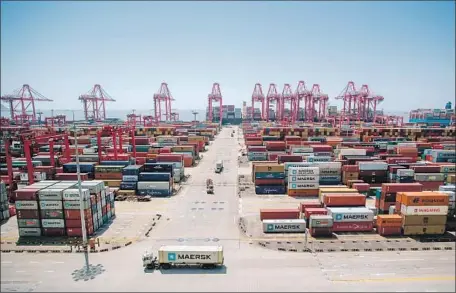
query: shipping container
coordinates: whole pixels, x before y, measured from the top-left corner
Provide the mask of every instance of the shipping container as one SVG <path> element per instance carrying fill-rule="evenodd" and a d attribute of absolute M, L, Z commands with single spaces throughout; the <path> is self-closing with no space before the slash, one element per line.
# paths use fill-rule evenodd
<path fill-rule="evenodd" d="M 447 221 L 447 216 L 445 215 L 430 215 L 426 216 L 418 215 L 402 215 L 402 226 L 414 226 L 412 225 L 419 226 L 434 225 L 438 226 L 441 225 L 445 225 Z"/>
<path fill-rule="evenodd" d="M 352 207 L 365 206 L 366 204 L 366 196 L 358 193 L 352 193 L 342 194 L 334 193 L 330 193 L 328 194 L 324 194 L 323 197 L 323 203 L 328 207 Z"/>
<path fill-rule="evenodd" d="M 334 221 L 333 228 L 332 226 L 333 232 L 368 232 L 373 230 L 373 221 L 366 221 L 360 222 L 362 221 L 350 222 L 340 222 Z"/>
<path fill-rule="evenodd" d="M 172 186 L 170 182 L 169 181 L 165 182 L 153 181 L 155 182 L 144 181 L 140 181 L 142 182 L 138 182 L 137 186 L 138 190 L 150 190 L 154 189 L 159 190 L 168 190 L 172 188 Z"/>
<path fill-rule="evenodd" d="M 333 218 L 329 215 L 316 214 L 312 214 L 309 218 L 309 229 L 318 228 L 331 228 L 333 225 Z"/>
<path fill-rule="evenodd" d="M 285 194 L 286 192 L 285 186 L 275 185 L 258 185 L 260 186 L 255 186 L 255 193 L 260 195 L 263 194 Z"/>
<path fill-rule="evenodd" d="M 308 201 L 300 203 L 299 208 L 302 213 L 305 213 L 306 209 L 309 208 L 321 208 L 322 206 L 322 204 L 318 201 Z"/>
<path fill-rule="evenodd" d="M 319 176 L 309 175 L 289 175 L 288 178 L 288 182 L 291 183 L 300 183 L 315 182 L 319 182 L 320 177 Z"/>
<path fill-rule="evenodd" d="M 266 220 L 274 220 L 293 219 L 300 219 L 300 213 L 299 209 L 295 209 L 291 208 L 289 209 L 260 209 L 260 219 L 261 221 Z"/>
<path fill-rule="evenodd" d="M 370 209 L 363 207 L 353 207 L 347 208 L 343 207 L 328 207 L 328 214 L 332 216 L 335 223 L 340 222 L 368 222 L 368 221 L 372 222 L 374 217 L 373 213 Z"/>
<path fill-rule="evenodd" d="M 402 204 L 401 206 L 401 210 L 400 210 L 402 215 L 447 215 L 448 211 L 448 204 L 445 206 L 409 206 Z"/>
<path fill-rule="evenodd" d="M 309 219 L 311 215 L 327 215 L 328 213 L 327 209 L 325 208 L 306 208 L 304 212 L 304 217 L 305 219 Z"/>
<path fill-rule="evenodd" d="M 41 228 L 18 228 L 19 236 L 22 237 L 38 237 L 42 235 L 42 233 Z"/>
<path fill-rule="evenodd" d="M 440 235 L 445 233 L 445 225 L 438 225 L 440 226 L 434 225 L 430 225 L 426 226 L 404 226 L 403 230 L 403 234 L 406 236 L 419 235 Z"/>
<path fill-rule="evenodd" d="M 377 226 L 377 233 L 382 236 L 400 236 L 402 232 L 402 229 L 399 225 L 398 227 L 394 226 Z"/>
<path fill-rule="evenodd" d="M 300 189 L 310 189 L 314 190 L 319 188 L 319 183 L 317 182 L 303 182 L 301 183 L 288 183 L 288 189 L 295 189 L 293 190 Z"/>
<path fill-rule="evenodd" d="M 448 206 L 449 198 L 448 194 L 444 194 L 439 192 L 402 192 L 401 191 L 399 199 L 402 205 L 411 206 Z"/>
<path fill-rule="evenodd" d="M 399 215 L 379 215 L 378 214 L 376 224 L 377 222 L 377 226 L 388 227 L 401 227 L 402 223 L 402 217 Z"/>
<path fill-rule="evenodd" d="M 303 219 L 293 219 L 285 220 L 281 219 L 283 220 L 263 220 L 263 232 L 266 233 L 304 233 L 306 230 L 306 221 Z"/>

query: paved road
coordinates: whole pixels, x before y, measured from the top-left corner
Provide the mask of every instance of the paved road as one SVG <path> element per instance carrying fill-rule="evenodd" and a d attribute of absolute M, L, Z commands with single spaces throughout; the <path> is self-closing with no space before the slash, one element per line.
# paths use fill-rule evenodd
<path fill-rule="evenodd" d="M 90 255 L 90 261 L 94 266 L 93 279 L 86 281 L 73 271 L 83 268 L 83 256 L 78 254 L 1 254 L 1 292 L 22 291 L 164 291 L 294 291 L 382 291 L 401 292 L 426 291 L 431 292 L 455 290 L 455 251 L 403 252 L 330 253 L 313 254 L 281 252 L 265 249 L 239 241 L 240 234 L 235 222 L 238 215 L 239 204 L 236 189 L 237 164 L 236 141 L 230 138 L 229 130 L 225 128 L 211 147 L 198 167 L 191 170 L 192 176 L 188 186 L 162 209 L 170 220 L 156 229 L 149 239 L 116 251 Z M 167 271 L 144 272 L 140 257 L 145 248 L 177 243 L 198 244 L 222 244 L 225 249 L 226 268 L 207 272 L 196 269 L 175 269 Z M 215 195 L 206 195 L 205 190 L 205 180 L 209 175 L 215 180 Z M 213 174 L 216 159 L 224 159 L 225 169 L 222 175 Z"/>

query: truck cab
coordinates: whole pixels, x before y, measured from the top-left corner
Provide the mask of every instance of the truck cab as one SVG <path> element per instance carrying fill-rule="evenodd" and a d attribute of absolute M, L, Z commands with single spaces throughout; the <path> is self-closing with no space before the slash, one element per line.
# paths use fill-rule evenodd
<path fill-rule="evenodd" d="M 221 173 L 223 169 L 223 161 L 219 160 L 220 161 L 217 161 L 215 169 L 216 174 L 217 173 Z"/>

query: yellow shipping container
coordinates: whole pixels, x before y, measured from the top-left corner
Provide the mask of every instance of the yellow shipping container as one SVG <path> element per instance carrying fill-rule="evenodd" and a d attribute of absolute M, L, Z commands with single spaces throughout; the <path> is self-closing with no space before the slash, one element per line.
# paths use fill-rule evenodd
<path fill-rule="evenodd" d="M 123 180 L 103 180 L 106 186 L 113 187 L 120 187 L 121 181 Z"/>
<path fill-rule="evenodd" d="M 204 141 L 207 139 L 203 136 L 189 136 L 188 139 L 188 141 Z"/>
<path fill-rule="evenodd" d="M 323 194 L 334 193 L 359 193 L 357 189 L 351 189 L 347 187 L 331 188 L 326 187 L 324 188 L 320 188 L 319 191 L 319 199 L 321 203 L 323 199 Z"/>

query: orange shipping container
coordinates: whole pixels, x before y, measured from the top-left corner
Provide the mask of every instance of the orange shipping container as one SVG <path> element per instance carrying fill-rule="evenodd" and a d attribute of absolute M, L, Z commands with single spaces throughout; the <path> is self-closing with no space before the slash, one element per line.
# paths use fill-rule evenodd
<path fill-rule="evenodd" d="M 377 226 L 380 227 L 380 226 L 385 227 L 401 227 L 402 223 L 402 217 L 399 215 L 378 215 L 377 218 Z"/>
<path fill-rule="evenodd" d="M 298 197 L 303 196 L 313 196 L 311 197 L 318 196 L 319 189 L 288 189 L 288 195 L 290 196 L 294 196 Z"/>
<path fill-rule="evenodd" d="M 402 205 L 411 206 L 448 206 L 449 202 L 449 198 L 448 194 L 445 194 L 437 192 L 402 192 L 400 197 L 400 201 Z"/>
<path fill-rule="evenodd" d="M 365 206 L 366 202 L 366 196 L 361 194 L 352 193 L 342 194 L 334 193 L 330 193 L 328 194 L 324 194 L 324 204 L 329 207 L 344 206 Z"/>
<path fill-rule="evenodd" d="M 192 167 L 193 165 L 193 158 L 191 157 L 184 157 L 184 167 Z"/>

